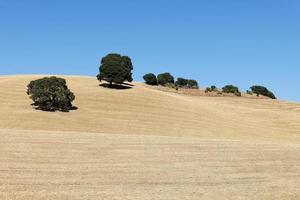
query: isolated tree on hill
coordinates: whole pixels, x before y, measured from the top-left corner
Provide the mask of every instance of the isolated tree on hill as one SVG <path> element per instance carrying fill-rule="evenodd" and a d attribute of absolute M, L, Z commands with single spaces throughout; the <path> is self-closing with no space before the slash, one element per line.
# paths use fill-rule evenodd
<path fill-rule="evenodd" d="M 27 87 L 27 93 L 33 101 L 33 106 L 37 106 L 37 110 L 38 109 L 45 111 L 57 111 L 55 110 L 66 112 L 76 108 L 72 106 L 72 102 L 75 98 L 75 96 L 68 88 L 65 79 L 61 78 L 53 77 L 46 77 L 44 78 L 32 81 L 30 83 Z"/>
<path fill-rule="evenodd" d="M 157 80 L 159 85 L 174 84 L 174 78 L 170 73 L 166 72 L 166 73 L 159 74 L 157 77 Z"/>
<path fill-rule="evenodd" d="M 154 75 L 156 74 L 150 73 L 146 74 L 143 76 L 143 80 L 144 79 L 146 84 L 151 85 L 157 85 L 157 77 Z"/>
<path fill-rule="evenodd" d="M 261 95 L 266 96 L 272 99 L 276 99 L 275 95 L 265 87 L 263 86 L 255 85 L 250 88 L 252 92 L 253 93 L 257 95 L 257 96 Z"/>
<path fill-rule="evenodd" d="M 108 54 L 108 55 L 102 58 L 100 67 L 99 68 L 99 73 L 96 78 L 100 81 L 104 80 L 108 82 L 112 85 L 112 83 L 121 84 L 126 81 L 131 82 L 132 82 L 132 74 L 133 66 L 131 60 L 128 56 L 122 56 L 119 54 Z"/>
<path fill-rule="evenodd" d="M 231 93 L 236 95 L 237 96 L 241 96 L 241 92 L 239 91 L 238 87 L 231 85 L 227 85 L 223 87 L 222 90 L 224 93 Z"/>

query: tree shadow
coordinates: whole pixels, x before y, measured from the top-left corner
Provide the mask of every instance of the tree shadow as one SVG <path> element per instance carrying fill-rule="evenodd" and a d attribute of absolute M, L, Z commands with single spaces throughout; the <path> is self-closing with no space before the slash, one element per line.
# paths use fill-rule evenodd
<path fill-rule="evenodd" d="M 124 90 L 128 89 L 132 89 L 132 88 L 134 85 L 126 83 L 120 84 L 112 84 L 106 83 L 102 83 L 100 84 L 99 85 L 99 86 L 112 89 Z"/>
<path fill-rule="evenodd" d="M 30 105 L 33 106 L 33 109 L 46 112 L 67 112 L 76 110 L 80 109 L 78 107 L 74 106 L 73 105 L 69 107 L 64 109 L 58 108 L 45 108 L 37 106 L 33 103 Z"/>

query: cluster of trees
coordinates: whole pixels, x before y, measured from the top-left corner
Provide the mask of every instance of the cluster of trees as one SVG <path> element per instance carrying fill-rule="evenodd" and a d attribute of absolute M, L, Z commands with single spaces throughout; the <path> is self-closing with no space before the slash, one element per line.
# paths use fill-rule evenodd
<path fill-rule="evenodd" d="M 250 87 L 251 91 L 247 90 L 247 94 L 251 95 L 256 94 L 257 96 L 262 95 L 268 97 L 272 99 L 276 99 L 276 96 L 272 93 L 274 92 L 269 91 L 266 87 L 257 85 L 253 85 L 255 86 Z M 233 85 L 227 85 L 223 87 L 222 90 L 220 90 L 215 86 L 213 86 L 206 88 L 205 92 L 207 93 L 210 92 L 216 92 L 231 93 L 236 95 L 237 96 L 241 96 L 241 93 L 238 87 Z"/>
<path fill-rule="evenodd" d="M 27 87 L 27 93 L 33 101 L 33 106 L 36 106 L 36 108 L 45 111 L 58 111 L 67 112 L 73 109 L 77 109 L 72 104 L 76 96 L 68 88 L 65 79 L 56 77 L 46 77 L 44 78 L 32 81 L 30 83 Z M 101 59 L 101 63 L 99 69 L 99 73 L 97 76 L 97 78 L 100 82 L 104 80 L 110 84 L 111 87 L 114 84 L 121 84 L 125 82 L 125 81 L 132 82 L 132 75 L 133 65 L 131 59 L 127 56 L 123 56 L 119 54 L 109 54 Z"/>
<path fill-rule="evenodd" d="M 218 92 L 219 94 L 226 93 L 231 93 L 236 95 L 237 96 L 241 96 L 241 91 L 240 93 L 239 88 L 233 85 L 228 85 L 224 86 L 220 91 L 216 86 L 212 85 L 214 86 L 208 87 L 206 88 L 205 93 L 212 92 Z"/>
<path fill-rule="evenodd" d="M 198 82 L 195 80 L 182 78 L 180 77 L 175 81 L 173 76 L 168 72 L 164 73 L 163 73 L 156 75 L 152 73 L 145 74 L 143 77 L 143 80 L 144 78 L 146 84 L 151 85 L 160 85 L 164 86 L 168 85 L 172 85 L 176 87 L 189 88 L 198 88 Z"/>
<path fill-rule="evenodd" d="M 53 76 L 31 81 L 27 88 L 27 93 L 33 101 L 32 105 L 41 110 L 46 111 L 59 111 L 68 112 L 69 110 L 76 109 L 72 104 L 75 98 L 75 94 L 68 89 L 65 79 Z M 112 53 L 114 54 L 109 54 L 102 58 L 101 61 L 97 78 L 100 82 L 104 80 L 111 86 L 114 84 L 123 84 L 125 81 L 132 82 L 132 75 L 133 65 L 130 57 Z M 178 88 L 190 88 L 197 89 L 199 88 L 198 83 L 196 80 L 181 78 L 180 76 L 175 82 L 174 76 L 167 72 L 156 75 L 152 73 L 145 74 L 143 77 L 146 83 L 150 85 L 155 85 L 170 86 Z M 242 96 L 239 88 L 233 85 L 226 85 L 220 90 L 215 86 L 213 86 L 206 88 L 205 92 L 210 92 L 231 93 L 237 96 Z M 263 95 L 273 99 L 276 99 L 275 95 L 264 86 L 255 85 L 250 88 L 252 90 L 246 92 L 249 94 Z"/>

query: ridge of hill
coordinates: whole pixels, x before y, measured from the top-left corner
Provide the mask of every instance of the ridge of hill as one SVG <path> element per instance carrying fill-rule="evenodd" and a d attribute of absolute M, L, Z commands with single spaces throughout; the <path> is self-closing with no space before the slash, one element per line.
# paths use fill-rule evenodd
<path fill-rule="evenodd" d="M 46 199 L 99 200 L 97 199 L 120 200 L 187 199 L 191 200 L 208 199 L 279 199 L 299 199 L 300 171 L 300 105 L 276 100 L 227 97 L 192 96 L 164 91 L 148 87 L 141 83 L 133 83 L 133 88 L 119 90 L 100 87 L 98 82 L 94 77 L 65 76 L 69 87 L 77 95 L 74 103 L 79 109 L 68 113 L 39 111 L 34 109 L 26 93 L 26 86 L 31 81 L 45 75 L 23 75 L 21 76 L 0 76 L 0 199 L 42 200 Z"/>
<path fill-rule="evenodd" d="M 31 106 L 31 101 L 26 94 L 26 86 L 31 81 L 44 75 L 19 75 L 17 76 L 0 76 L 0 83 L 0 128 L 7 129 L 58 131 L 69 131 L 103 133 L 147 135 L 182 136 L 194 136 L 209 139 L 235 139 L 300 142 L 300 104 L 282 101 L 265 99 L 252 99 L 244 98 L 191 96 L 161 91 L 148 87 L 141 83 L 134 82 L 131 89 L 110 89 L 99 86 L 99 82 L 94 77 L 72 76 L 62 76 L 66 79 L 70 89 L 75 93 L 76 99 L 74 103 L 79 109 L 68 113 L 57 112 L 53 113 L 38 111 Z"/>

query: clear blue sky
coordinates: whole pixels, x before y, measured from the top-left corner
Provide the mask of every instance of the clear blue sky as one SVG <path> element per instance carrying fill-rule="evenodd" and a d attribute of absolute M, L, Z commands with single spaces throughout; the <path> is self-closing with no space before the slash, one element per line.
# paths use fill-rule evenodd
<path fill-rule="evenodd" d="M 130 56 L 134 64 L 134 79 L 141 82 L 143 74 L 150 72 L 158 73 L 168 71 L 177 76 L 197 79 L 200 85 L 204 87 L 214 84 L 220 87 L 226 84 L 234 84 L 245 90 L 254 84 L 262 84 L 273 90 L 279 98 L 300 102 L 300 0 L 294 0 L 163 0 L 144 1 L 140 0 L 116 0 L 112 1 L 92 0 L 80 1 L 72 0 L 53 0 L 49 1 L 31 0 L 0 0 L 0 74 L 67 74 L 96 75 L 101 57 L 111 52 L 116 52 Z"/>

